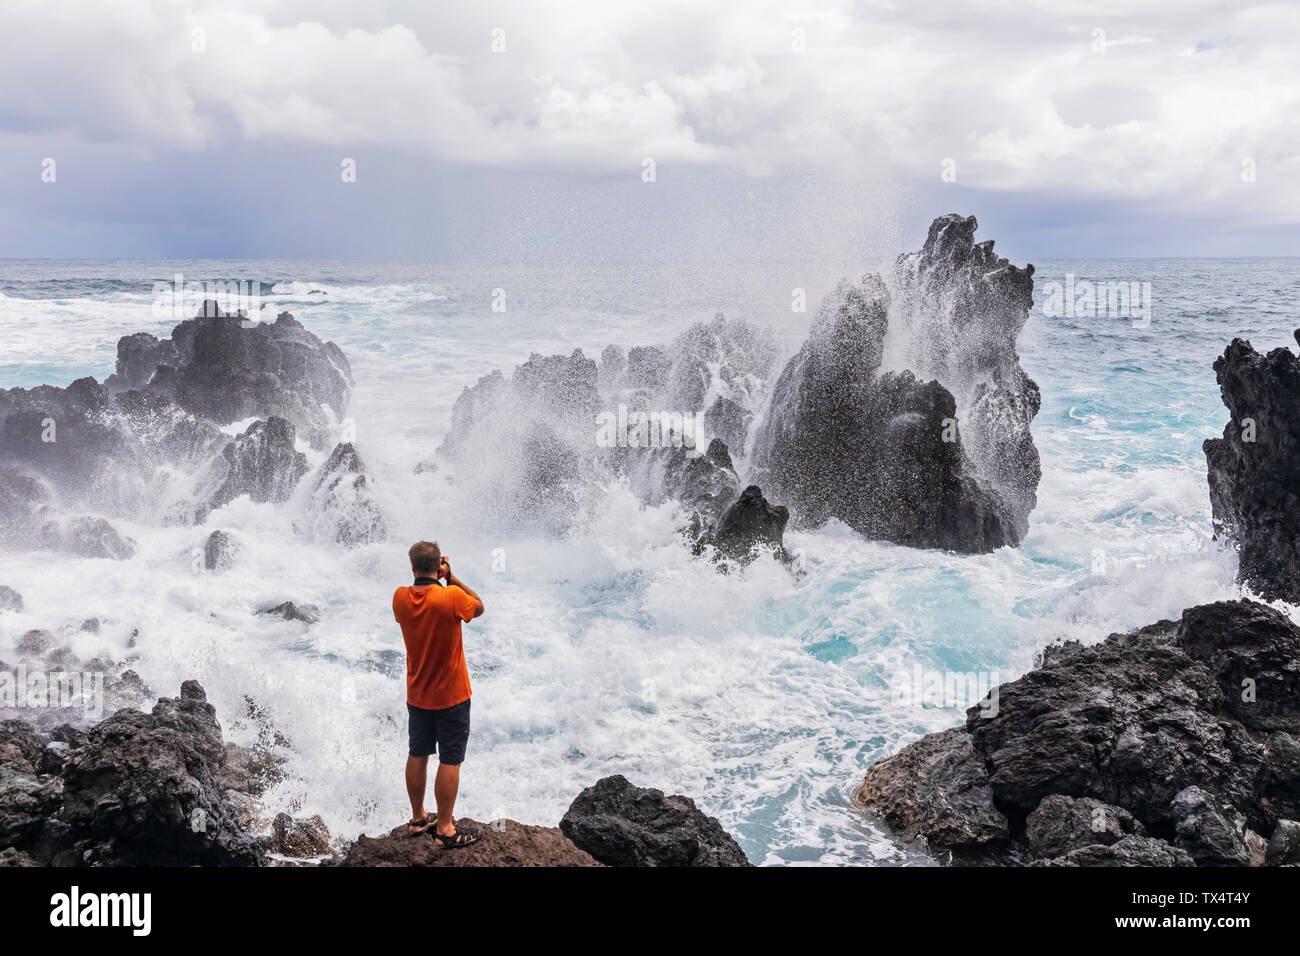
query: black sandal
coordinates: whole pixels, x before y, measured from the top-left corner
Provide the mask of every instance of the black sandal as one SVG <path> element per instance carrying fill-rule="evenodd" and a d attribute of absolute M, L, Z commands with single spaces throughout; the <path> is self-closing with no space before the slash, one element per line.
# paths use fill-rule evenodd
<path fill-rule="evenodd" d="M 430 811 L 421 821 L 408 821 L 408 835 L 413 836 L 425 833 L 431 827 L 436 823 L 436 815 Z"/>
<path fill-rule="evenodd" d="M 467 846 L 478 841 L 480 835 L 471 832 L 456 830 L 452 835 L 445 835 L 438 833 L 435 828 L 434 837 L 441 847 L 448 849 Z"/>

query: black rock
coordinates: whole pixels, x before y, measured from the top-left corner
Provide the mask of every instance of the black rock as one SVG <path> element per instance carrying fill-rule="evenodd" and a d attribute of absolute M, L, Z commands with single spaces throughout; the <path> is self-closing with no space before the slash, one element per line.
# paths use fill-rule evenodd
<path fill-rule="evenodd" d="M 750 866 L 739 846 L 715 819 L 700 812 L 690 798 L 682 796 L 666 796 L 658 790 L 635 787 L 619 774 L 604 778 L 581 792 L 572 803 L 560 823 L 560 829 L 578 848 L 584 850 L 601 863 L 612 866 Z"/>
<path fill-rule="evenodd" d="M 662 482 L 664 495 L 681 503 L 684 509 L 697 515 L 703 527 L 712 527 L 736 498 L 739 490 L 739 484 L 727 446 L 719 439 L 714 438 L 704 453 L 693 455 L 685 448 L 673 450 L 668 457 Z"/>
<path fill-rule="evenodd" d="M 1189 608 L 1178 623 L 1168 621 L 1086 646 L 1073 642 L 1052 649 L 1039 668 L 995 689 L 979 706 L 969 709 L 965 727 L 924 738 L 869 769 L 861 803 L 879 809 L 904 836 L 920 835 L 951 844 L 950 834 L 978 833 L 983 803 L 962 799 L 987 787 L 993 807 L 1008 819 L 1012 845 L 1064 865 L 1254 865 L 1264 860 L 1267 839 L 1283 821 L 1300 817 L 1300 743 L 1287 731 L 1266 729 L 1289 725 L 1295 695 L 1289 680 L 1300 660 L 1295 627 L 1283 616 L 1253 601 L 1231 601 Z M 1254 699 L 1241 696 L 1241 680 L 1254 673 Z M 974 759 L 961 762 L 961 736 L 969 741 Z"/>
<path fill-rule="evenodd" d="M 1146 836 L 1146 832 L 1141 823 L 1126 810 L 1089 797 L 1075 798 L 1054 794 L 1043 799 L 1026 819 L 1025 842 L 1034 856 L 1046 858 L 1065 855 L 1075 850 L 1099 844 L 1109 846 L 1130 835 Z"/>
<path fill-rule="evenodd" d="M 1251 861 L 1244 815 L 1217 800 L 1201 788 L 1193 785 L 1176 794 L 1170 805 L 1175 821 L 1176 845 L 1186 851 L 1198 865 L 1229 866 L 1247 866 Z"/>
<path fill-rule="evenodd" d="M 1014 345 L 1032 302 L 1032 267 L 1022 270 L 992 255 L 992 242 L 973 244 L 974 219 L 947 215 L 934 221 L 922 252 L 900 258 L 891 293 L 883 280 L 871 274 L 858 285 L 842 285 L 823 303 L 807 341 L 779 377 L 754 448 L 755 477 L 790 508 L 797 526 L 815 526 L 836 517 L 868 537 L 912 546 L 980 553 L 1021 542 L 1041 471 L 1028 426 L 1039 407 L 1038 389 L 1020 368 Z M 907 345 L 905 371 L 884 370 L 886 332 Z"/>
<path fill-rule="evenodd" d="M 79 515 L 68 519 L 50 518 L 42 527 L 39 541 L 42 546 L 51 550 L 62 550 L 82 557 L 117 560 L 126 560 L 134 555 L 137 546 L 133 540 L 120 534 L 112 524 L 104 518 L 87 515 Z"/>
<path fill-rule="evenodd" d="M 1239 555 L 1238 581 L 1266 599 L 1300 603 L 1300 491 L 1295 480 L 1300 471 L 1300 360 L 1287 348 L 1276 348 L 1263 357 L 1247 341 L 1235 338 L 1214 365 L 1223 401 L 1232 415 L 1220 439 L 1208 439 L 1202 444 L 1207 460 L 1210 498 L 1217 531 L 1237 544 Z"/>
<path fill-rule="evenodd" d="M 296 431 L 293 424 L 286 419 L 272 416 L 269 420 L 256 422 L 224 447 L 210 480 L 220 483 L 209 501 L 209 508 L 216 509 L 242 495 L 248 495 L 253 502 L 282 502 L 288 500 L 308 467 L 306 456 L 295 449 Z"/>
<path fill-rule="evenodd" d="M 1174 641 L 1187 655 L 1206 664 L 1224 694 L 1225 709 L 1251 730 L 1279 730 L 1300 734 L 1300 630 L 1286 615 L 1258 603 L 1231 601 L 1198 606 L 1185 611 Z"/>
<path fill-rule="evenodd" d="M 168 340 L 141 333 L 120 340 L 117 372 L 103 385 L 88 377 L 67 386 L 0 390 L 0 547 L 28 549 L 40 547 L 111 558 L 129 557 L 130 543 L 115 539 L 107 520 L 119 517 L 172 524 L 196 520 L 191 486 L 175 480 L 176 474 L 201 475 L 215 466 L 224 473 L 210 477 L 219 504 L 243 492 L 263 500 L 279 500 L 302 466 L 277 422 L 287 422 L 314 447 L 322 448 L 344 411 L 352 380 L 346 360 L 335 345 L 318 341 L 286 312 L 272 324 L 246 322 L 242 317 L 207 308 L 201 316 L 178 324 Z M 270 476 L 264 473 L 264 448 L 246 447 L 264 439 L 289 461 Z M 219 426 L 252 418 L 269 420 L 232 442 Z M 208 510 L 205 495 L 198 517 Z"/>
<path fill-rule="evenodd" d="M 789 511 L 783 506 L 774 506 L 769 503 L 758 486 L 752 485 L 744 490 L 736 501 L 723 513 L 710 539 L 721 557 L 741 565 L 751 563 L 761 549 L 769 550 L 779 557 L 786 558 L 782 536 L 789 518 Z"/>
<path fill-rule="evenodd" d="M 305 858 L 323 856 L 331 853 L 329 830 L 319 815 L 304 819 L 295 819 L 285 812 L 275 815 L 272 825 L 271 851 L 288 857 Z"/>
<path fill-rule="evenodd" d="M 84 745 L 70 758 L 63 776 L 64 819 L 93 842 L 88 852 L 99 862 L 118 864 L 180 865 L 261 865 L 265 851 L 236 822 L 237 813 L 215 779 L 227 757 L 215 710 L 196 681 L 184 682 L 179 699 L 161 698 L 149 714 L 123 709 L 90 730 Z"/>
<path fill-rule="evenodd" d="M 55 777 L 42 779 L 31 773 L 24 773 L 14 766 L 0 763 L 0 848 L 22 847 L 38 834 L 48 818 L 54 815 L 62 805 L 62 781 Z"/>
<path fill-rule="evenodd" d="M 1183 850 L 1158 839 L 1136 835 L 1129 835 L 1112 844 L 1093 844 L 1072 851 L 1062 856 L 1039 861 L 1035 865 L 1078 867 L 1189 867 L 1195 865 L 1195 861 Z"/>
<path fill-rule="evenodd" d="M 43 629 L 33 629 L 23 633 L 17 642 L 16 649 L 20 655 L 29 656 L 37 656 L 45 653 L 52 648 L 55 640 L 52 633 Z"/>

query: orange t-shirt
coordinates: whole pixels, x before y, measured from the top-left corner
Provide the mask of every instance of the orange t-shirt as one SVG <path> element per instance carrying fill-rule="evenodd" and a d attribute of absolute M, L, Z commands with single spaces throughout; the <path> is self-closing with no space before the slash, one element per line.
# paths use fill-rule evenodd
<path fill-rule="evenodd" d="M 461 622 L 472 620 L 476 610 L 476 601 L 458 586 L 429 585 L 418 587 L 400 587 L 395 590 L 392 603 L 395 620 L 401 627 L 407 654 L 407 701 L 420 709 L 443 709 L 457 705 L 472 696 L 462 643 Z"/>

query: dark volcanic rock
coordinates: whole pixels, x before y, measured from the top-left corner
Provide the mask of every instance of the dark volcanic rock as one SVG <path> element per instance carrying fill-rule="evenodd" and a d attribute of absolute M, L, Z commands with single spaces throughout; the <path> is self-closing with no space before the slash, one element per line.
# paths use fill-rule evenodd
<path fill-rule="evenodd" d="M 484 524 L 515 530 L 529 526 L 549 534 L 565 534 L 581 509 L 584 493 L 599 471 L 598 460 L 602 452 L 595 441 L 595 417 L 600 405 L 597 364 L 577 350 L 567 356 L 534 354 L 506 380 L 498 370 L 484 377 L 471 388 L 466 388 L 453 406 L 451 428 L 438 450 L 473 489 L 473 498 L 464 502 Z"/>
<path fill-rule="evenodd" d="M 955 728 L 925 737 L 871 766 L 853 798 L 856 805 L 876 811 L 904 838 L 925 837 L 933 846 L 966 847 L 1000 842 L 1009 839 L 1008 821 L 994 804 L 987 771 L 972 747 L 964 728 Z"/>
<path fill-rule="evenodd" d="M 996 717 L 977 707 L 968 711 L 967 724 L 975 749 L 989 766 L 994 796 L 1001 803 L 1027 812 L 1052 793 L 1095 798 L 1127 809 L 1149 827 L 1171 826 L 1170 803 L 1176 793 L 1190 785 L 1203 785 L 1239 807 L 1249 806 L 1264 753 L 1240 724 L 1223 719 L 1224 696 L 1204 666 L 1169 644 L 1132 635 L 1112 635 L 1100 644 L 1080 649 L 997 689 Z"/>
<path fill-rule="evenodd" d="M 1257 603 L 1233 601 L 1203 605 L 1184 611 L 1175 642 L 1185 653 L 1207 666 L 1224 694 L 1226 710 L 1252 730 L 1282 730 L 1294 733 L 1300 732 L 1300 630 L 1282 613 Z"/>
<path fill-rule="evenodd" d="M 127 560 L 135 554 L 136 546 L 132 539 L 122 536 L 110 522 L 103 518 L 85 515 L 80 515 L 67 520 L 51 519 L 41 528 L 41 545 L 52 550 L 61 550 L 82 557 L 117 560 Z"/>
<path fill-rule="evenodd" d="M 334 344 L 320 342 L 286 313 L 271 324 L 251 322 L 207 308 L 201 316 L 178 324 L 168 340 L 141 333 L 120 340 L 117 372 L 103 385 L 88 377 L 67 386 L 0 390 L 0 547 L 28 549 L 37 547 L 102 557 L 127 558 L 132 549 L 106 522 L 120 517 L 155 523 L 190 523 L 206 514 L 213 494 L 218 505 L 242 493 L 260 500 L 281 501 L 305 467 L 292 448 L 292 432 L 323 449 L 332 430 L 343 417 L 352 380 L 344 357 Z M 232 442 L 219 426 L 252 418 L 267 420 Z M 207 474 L 200 505 L 194 506 L 194 481 Z"/>
<path fill-rule="evenodd" d="M 429 832 L 412 836 L 403 825 L 380 837 L 361 836 L 349 849 L 341 865 L 350 867 L 393 866 L 438 867 L 543 867 L 568 866 L 591 867 L 601 865 L 587 853 L 575 846 L 559 829 L 524 825 L 511 820 L 496 821 L 493 825 L 482 825 L 466 817 L 456 821 L 458 829 L 479 832 L 480 840 L 471 846 L 452 849 L 441 848 Z"/>
<path fill-rule="evenodd" d="M 1170 806 L 1175 819 L 1176 845 L 1186 851 L 1198 865 L 1228 865 L 1245 866 L 1250 864 L 1250 853 L 1247 842 L 1244 816 L 1218 801 L 1199 787 L 1192 786 L 1176 794 Z"/>
<path fill-rule="evenodd" d="M 13 766 L 0 763 L 0 849 L 24 845 L 39 832 L 48 818 L 54 815 L 62 805 L 62 781 L 57 778 L 40 779 L 32 773 L 25 773 Z"/>
<path fill-rule="evenodd" d="M 696 514 L 703 526 L 713 526 L 738 495 L 739 484 L 727 446 L 721 440 L 714 438 L 705 453 L 692 457 L 685 448 L 675 449 L 668 459 L 663 480 L 663 490 L 666 497 L 678 500 L 684 508 Z"/>
<path fill-rule="evenodd" d="M 21 612 L 25 606 L 21 594 L 10 587 L 0 585 L 0 611 L 14 611 Z"/>
<path fill-rule="evenodd" d="M 783 534 L 790 514 L 784 506 L 772 506 L 764 497 L 759 486 L 750 485 L 721 516 L 711 538 L 720 555 L 730 561 L 743 565 L 752 561 L 760 549 L 765 548 L 784 558 Z"/>
<path fill-rule="evenodd" d="M 1109 846 L 1130 835 L 1146 836 L 1145 828 L 1128 811 L 1092 798 L 1073 798 L 1054 793 L 1043 800 L 1026 818 L 1025 841 L 1032 854 L 1039 857 L 1061 856 L 1082 848 L 1099 844 Z"/>
<path fill-rule="evenodd" d="M 0 765 L 8 765 L 22 773 L 33 773 L 39 764 L 43 745 L 34 728 L 25 722 L 17 720 L 0 720 Z"/>
<path fill-rule="evenodd" d="M 604 778 L 581 792 L 572 803 L 561 821 L 560 828 L 570 840 L 602 863 L 612 866 L 684 866 L 709 867 L 750 865 L 740 847 L 715 819 L 698 810 L 690 798 L 682 796 L 665 796 L 662 791 L 635 787 L 619 774 Z"/>
<path fill-rule="evenodd" d="M 1288 348 L 1276 348 L 1263 357 L 1247 341 L 1235 338 L 1214 365 L 1223 400 L 1231 415 L 1221 438 L 1204 441 L 1213 516 L 1218 530 L 1237 545 L 1239 552 L 1239 581 L 1266 599 L 1300 603 L 1300 457 L 1300 360 Z"/>
<path fill-rule="evenodd" d="M 1231 601 L 1187 609 L 1180 623 L 1164 622 L 1085 647 L 1075 642 L 1052 649 L 1039 668 L 996 689 L 980 706 L 968 710 L 966 727 L 925 738 L 868 770 L 871 801 L 904 836 L 939 834 L 939 843 L 954 826 L 949 813 L 962 771 L 934 773 L 924 769 L 958 750 L 953 735 L 967 736 L 976 756 L 968 776 L 991 792 L 992 805 L 1009 819 L 1012 845 L 1025 844 L 1035 855 L 1068 865 L 1256 865 L 1265 858 L 1267 836 L 1300 812 L 1300 742 L 1281 729 L 1265 735 L 1260 731 L 1289 724 L 1296 695 L 1289 676 L 1300 661 L 1296 630 L 1286 618 L 1252 601 Z M 1255 697 L 1241 695 L 1241 681 L 1253 672 Z"/>
<path fill-rule="evenodd" d="M 1077 867 L 1187 867 L 1195 865 L 1193 859 L 1184 851 L 1161 840 L 1137 835 L 1128 835 L 1113 844 L 1093 844 L 1070 852 L 1062 856 L 1040 861 L 1038 865 Z"/>
<path fill-rule="evenodd" d="M 880 278 L 869 275 L 860 286 L 843 286 L 824 303 L 806 343 L 785 368 L 775 386 L 768 415 L 755 441 L 754 462 L 758 479 L 780 500 L 788 504 L 798 526 L 818 526 L 834 516 L 869 537 L 914 546 L 980 552 L 1019 542 L 1018 522 L 1007 500 L 978 476 L 963 450 L 954 395 L 936 381 L 918 381 L 911 372 L 882 372 L 881 365 L 890 307 L 889 294 Z"/>
<path fill-rule="evenodd" d="M 348 548 L 384 540 L 387 534 L 387 524 L 383 513 L 373 495 L 365 464 L 352 443 L 340 443 L 316 475 L 313 494 L 314 512 L 324 524 L 324 536 Z"/>
<path fill-rule="evenodd" d="M 1034 266 L 1019 267 L 996 255 L 993 240 L 975 242 L 976 218 L 949 214 L 933 220 L 922 250 L 899 256 L 891 284 L 894 294 L 891 330 L 902 346 L 901 362 L 921 379 L 934 378 L 955 396 L 962 427 L 962 443 L 979 476 L 1009 504 L 1016 540 L 1022 539 L 1028 528 L 1028 517 L 1036 503 L 1036 488 L 1041 476 L 1040 459 L 1029 428 L 1040 407 L 1040 390 L 1020 366 L 1015 344 L 1032 306 Z"/>
<path fill-rule="evenodd" d="M 95 841 L 89 851 L 100 862 L 164 865 L 259 865 L 263 848 L 236 824 L 236 813 L 215 778 L 225 764 L 226 752 L 215 710 L 196 681 L 186 681 L 178 699 L 160 699 L 149 714 L 123 709 L 90 730 L 85 745 L 72 756 L 64 772 L 64 820 Z"/>
<path fill-rule="evenodd" d="M 223 312 L 213 303 L 206 303 L 199 316 L 175 327 L 169 340 L 158 341 L 138 333 L 120 341 L 118 371 L 105 382 L 109 390 L 154 389 L 173 395 L 183 410 L 222 425 L 250 418 L 282 417 L 291 421 L 314 447 L 324 447 L 330 424 L 321 406 L 327 406 L 342 419 L 353 378 L 345 355 L 332 343 L 323 343 L 285 311 L 270 325 Z M 166 366 L 171 374 L 158 375 L 158 365 Z"/>
<path fill-rule="evenodd" d="M 295 449 L 296 431 L 292 423 L 281 417 L 272 417 L 268 420 L 256 422 L 224 447 L 212 478 L 220 483 L 210 499 L 209 507 L 215 509 L 243 495 L 248 495 L 253 502 L 282 502 L 288 500 L 308 467 L 306 456 Z"/>

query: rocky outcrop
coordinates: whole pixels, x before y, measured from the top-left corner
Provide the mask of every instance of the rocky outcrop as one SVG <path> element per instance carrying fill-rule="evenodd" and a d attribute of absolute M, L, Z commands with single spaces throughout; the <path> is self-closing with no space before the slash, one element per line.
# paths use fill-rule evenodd
<path fill-rule="evenodd" d="M 238 774 L 228 764 L 230 748 L 225 744 L 215 711 L 197 682 L 186 681 L 178 698 L 160 698 L 150 713 L 123 708 L 85 733 L 67 725 L 46 734 L 21 721 L 0 721 L 0 848 L 8 848 L 39 865 L 261 865 L 267 847 L 248 831 L 246 818 L 241 814 Z"/>
<path fill-rule="evenodd" d="M 84 851 L 100 862 L 184 865 L 257 865 L 265 849 L 237 825 L 237 815 L 216 779 L 226 760 L 226 750 L 215 710 L 196 681 L 186 681 L 178 698 L 161 698 L 149 714 L 128 710 L 118 712 L 91 730 L 84 746 L 71 758 L 63 775 L 63 820 L 75 830 L 85 833 L 91 845 Z"/>
<path fill-rule="evenodd" d="M 287 419 L 274 416 L 265 421 L 257 421 L 225 446 L 209 480 L 217 486 L 209 501 L 209 508 L 216 509 L 245 494 L 254 502 L 283 502 L 289 499 L 308 467 L 306 456 L 296 450 L 296 429 Z"/>
<path fill-rule="evenodd" d="M 699 867 L 750 866 L 741 848 L 716 820 L 700 811 L 689 797 L 665 796 L 662 791 L 636 787 L 620 774 L 604 778 L 581 792 L 561 819 L 560 828 L 567 837 L 601 863 L 611 866 Z"/>
<path fill-rule="evenodd" d="M 1210 496 L 1216 531 L 1236 544 L 1239 554 L 1238 581 L 1266 599 L 1300 604 L 1300 448 L 1300 359 L 1287 348 L 1277 348 L 1262 356 L 1245 340 L 1235 338 L 1213 365 L 1224 402 L 1231 416 L 1221 438 L 1204 441 Z M 1300 329 L 1294 335 L 1300 343 Z"/>
<path fill-rule="evenodd" d="M 175 326 L 169 339 L 161 340 L 140 332 L 119 341 L 117 371 L 104 382 L 109 393 L 134 390 L 159 392 L 175 399 L 180 408 L 198 418 L 224 425 L 251 418 L 282 417 L 292 422 L 314 448 L 326 448 L 331 426 L 322 405 L 341 420 L 353 381 L 347 359 L 334 343 L 322 342 L 285 311 L 272 323 L 257 322 L 242 315 L 222 312 L 215 302 L 205 302 L 198 317 Z"/>
<path fill-rule="evenodd" d="M 130 551 L 106 540 L 105 522 L 127 519 L 158 524 L 192 523 L 242 493 L 264 501 L 282 501 L 306 467 L 293 445 L 298 436 L 321 450 L 344 413 L 352 381 L 346 359 L 334 344 L 321 342 L 286 312 L 268 325 L 221 312 L 212 302 L 199 316 L 176 325 L 168 340 L 138 332 L 119 341 L 117 371 L 103 384 L 86 377 L 66 386 L 0 390 L 0 548 L 51 548 L 102 557 L 124 558 Z M 260 420 L 233 441 L 221 428 L 248 419 Z"/>
<path fill-rule="evenodd" d="M 937 846 L 966 847 L 1004 841 L 1010 836 L 1007 820 L 995 805 L 986 770 L 971 745 L 969 735 L 960 727 L 925 737 L 894 756 L 873 765 L 853 797 L 856 805 L 873 808 L 906 840 L 924 836 Z"/>
<path fill-rule="evenodd" d="M 313 491 L 313 511 L 320 537 L 350 548 L 384 540 L 387 535 L 387 523 L 383 512 L 374 497 L 367 469 L 362 458 L 352 443 L 342 443 L 337 446 L 315 476 Z"/>
<path fill-rule="evenodd" d="M 1041 475 L 1040 459 L 1029 430 L 1040 406 L 1040 390 L 1021 367 L 1015 345 L 1032 306 L 1034 266 L 1019 267 L 994 253 L 994 241 L 975 242 L 977 219 L 948 213 L 933 220 L 921 251 L 900 255 L 892 275 L 893 307 L 890 318 L 891 339 L 897 351 L 896 361 L 922 379 L 933 378 L 954 395 L 961 423 L 963 444 L 978 476 L 1008 502 L 1017 540 L 1025 535 Z"/>
<path fill-rule="evenodd" d="M 120 534 L 110 522 L 103 518 L 87 515 L 67 517 L 49 516 L 42 525 L 39 542 L 46 549 L 63 551 L 82 557 L 116 560 L 126 560 L 134 555 L 137 546 L 133 540 Z"/>
<path fill-rule="evenodd" d="M 595 417 L 600 405 L 596 364 L 577 350 L 567 356 L 534 354 L 506 380 L 498 370 L 480 379 L 473 388 L 466 388 L 453 406 L 451 428 L 438 450 L 473 489 L 473 496 L 465 501 L 485 523 L 515 530 L 523 526 L 546 534 L 563 534 L 582 511 L 584 496 L 600 473 L 600 450 L 595 439 Z"/>
<path fill-rule="evenodd" d="M 468 818 L 459 818 L 456 823 L 459 829 L 477 832 L 480 840 L 470 846 L 448 849 L 440 846 L 430 833 L 411 835 L 404 824 L 386 835 L 377 837 L 360 836 L 347 852 L 340 865 L 350 867 L 592 867 L 601 865 L 587 853 L 577 847 L 557 828 L 531 826 L 504 819 L 489 825 L 480 824 Z"/>
<path fill-rule="evenodd" d="M 1014 342 L 1031 306 L 1032 267 L 1022 270 L 992 255 L 992 242 L 973 244 L 975 219 L 947 216 L 935 220 L 921 252 L 901 257 L 890 285 L 872 274 L 857 285 L 842 284 L 822 305 L 807 341 L 776 380 L 767 416 L 754 445 L 754 477 L 789 506 L 797 526 L 815 526 L 835 517 L 871 538 L 912 546 L 980 553 L 1020 542 L 1026 530 L 1041 469 L 1028 427 L 1039 406 L 1038 389 L 1020 368 Z"/>
<path fill-rule="evenodd" d="M 1263 861 L 1268 841 L 1282 820 L 1295 818 L 1300 700 L 1293 683 L 1300 665 L 1300 631 L 1282 614 L 1251 601 L 1230 601 L 1190 608 L 1179 622 L 1162 622 L 1129 634 L 1115 634 L 1094 645 L 1065 644 L 1046 654 L 1041 667 L 995 689 L 986 701 L 968 711 L 965 727 L 929 736 L 873 766 L 858 793 L 859 803 L 879 813 L 904 836 L 923 836 L 933 845 L 969 850 L 986 843 L 1073 865 L 1110 865 L 1187 859 L 1203 865 L 1241 865 Z M 1007 821 L 1005 836 L 998 831 L 997 814 Z"/>
<path fill-rule="evenodd" d="M 762 549 L 783 560 L 788 559 L 783 542 L 784 531 L 789 518 L 789 511 L 783 506 L 773 506 L 767 500 L 758 486 L 752 485 L 744 490 L 739 497 L 722 515 L 705 540 L 716 548 L 718 556 L 731 564 L 743 566 L 752 562 Z"/>

